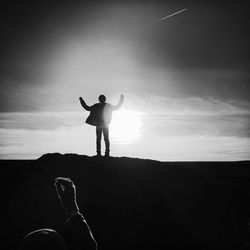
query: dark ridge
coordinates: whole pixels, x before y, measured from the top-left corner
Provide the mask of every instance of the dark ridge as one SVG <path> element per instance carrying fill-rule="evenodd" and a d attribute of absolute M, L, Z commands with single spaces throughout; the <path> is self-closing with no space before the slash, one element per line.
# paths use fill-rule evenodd
<path fill-rule="evenodd" d="M 56 195 L 54 184 L 54 179 L 59 176 L 72 178 L 76 186 L 79 206 L 86 218 L 99 244 L 99 249 L 117 250 L 130 249 L 227 249 L 241 249 L 243 245 L 250 208 L 249 204 L 250 176 L 249 162 L 162 162 L 153 160 L 124 157 L 112 157 L 108 158 L 82 155 L 53 153 L 44 155 L 36 160 L 15 161 L 1 160 L 1 215 L 1 235 L 6 244 L 5 249 L 15 249 L 23 236 L 33 230 L 41 228 L 52 228 L 65 235 L 64 223 L 66 218 Z"/>
<path fill-rule="evenodd" d="M 43 155 L 39 158 L 36 160 L 42 160 L 57 159 L 62 158 L 67 159 L 65 158 L 69 159 L 78 158 L 76 159 L 91 158 L 97 158 L 96 156 L 78 155 L 79 154 L 68 153 L 64 154 L 58 153 L 48 153 Z M 112 157 L 112 156 L 108 158 L 110 159 L 114 158 L 119 159 L 127 159 L 136 160 L 145 161 L 154 162 L 163 163 L 163 162 L 155 160 L 139 158 L 123 157 Z M 100 159 L 104 159 L 106 158 L 102 156 Z"/>

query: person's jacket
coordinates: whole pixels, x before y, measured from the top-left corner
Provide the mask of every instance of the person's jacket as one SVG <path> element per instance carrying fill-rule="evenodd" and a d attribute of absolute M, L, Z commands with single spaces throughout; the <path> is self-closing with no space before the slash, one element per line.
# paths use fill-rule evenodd
<path fill-rule="evenodd" d="M 112 107 L 110 104 L 106 103 L 97 103 L 90 107 L 90 114 L 86 120 L 86 123 L 95 126 L 106 126 L 110 124 L 112 117 Z"/>
<path fill-rule="evenodd" d="M 110 123 L 112 119 L 112 111 L 119 109 L 123 102 L 123 98 L 121 98 L 118 103 L 117 105 L 112 105 L 108 103 L 97 103 L 92 106 L 88 106 L 82 99 L 81 104 L 87 111 L 90 111 L 90 115 L 87 118 L 85 122 L 90 125 L 97 126 L 108 126 Z"/>

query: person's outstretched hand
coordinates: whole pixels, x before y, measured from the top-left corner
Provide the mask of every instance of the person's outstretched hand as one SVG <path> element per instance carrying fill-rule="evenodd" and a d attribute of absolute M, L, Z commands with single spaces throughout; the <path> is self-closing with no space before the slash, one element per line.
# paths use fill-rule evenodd
<path fill-rule="evenodd" d="M 119 96 L 123 99 L 124 99 L 124 95 L 122 94 Z"/>
<path fill-rule="evenodd" d="M 79 210 L 76 200 L 76 189 L 74 183 L 68 178 L 61 177 L 57 177 L 55 180 L 55 185 L 58 196 L 67 214 L 70 214 L 74 212 Z"/>

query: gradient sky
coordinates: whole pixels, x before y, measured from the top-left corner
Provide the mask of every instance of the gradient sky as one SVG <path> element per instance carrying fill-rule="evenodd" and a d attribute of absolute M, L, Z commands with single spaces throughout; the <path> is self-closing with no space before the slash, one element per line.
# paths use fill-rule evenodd
<path fill-rule="evenodd" d="M 133 111 L 136 119 L 140 120 L 140 134 L 136 139 L 126 142 L 112 138 L 111 153 L 115 156 L 129 156 L 143 158 L 149 158 L 166 161 L 171 160 L 250 160 L 250 132 L 249 125 L 250 117 L 249 28 L 249 4 L 237 2 L 233 4 L 221 1 L 137 1 L 116 1 L 79 1 L 24 2 L 12 3 L 1 7 L 0 118 L 0 159 L 11 159 L 36 158 L 47 152 L 74 153 L 95 155 L 95 129 L 83 123 L 89 113 L 83 111 L 77 97 L 82 96 L 89 105 L 96 102 L 99 94 L 105 94 L 111 103 L 116 103 L 121 93 L 125 94 L 123 109 Z M 154 21 L 185 8 L 187 11 L 155 24 Z"/>

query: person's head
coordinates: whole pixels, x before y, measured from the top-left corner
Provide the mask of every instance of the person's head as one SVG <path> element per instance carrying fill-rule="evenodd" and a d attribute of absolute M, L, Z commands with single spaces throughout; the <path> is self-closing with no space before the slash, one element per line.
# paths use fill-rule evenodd
<path fill-rule="evenodd" d="M 23 238 L 19 246 L 19 250 L 45 250 L 49 249 L 58 250 L 66 250 L 68 249 L 61 235 L 55 231 L 51 229 L 39 229 L 28 234 Z"/>
<path fill-rule="evenodd" d="M 100 95 L 99 98 L 98 98 L 100 103 L 105 103 L 106 101 L 106 97 L 104 95 Z"/>

